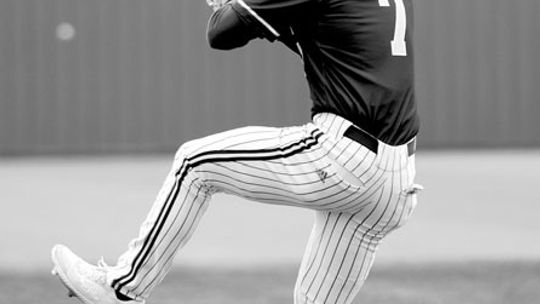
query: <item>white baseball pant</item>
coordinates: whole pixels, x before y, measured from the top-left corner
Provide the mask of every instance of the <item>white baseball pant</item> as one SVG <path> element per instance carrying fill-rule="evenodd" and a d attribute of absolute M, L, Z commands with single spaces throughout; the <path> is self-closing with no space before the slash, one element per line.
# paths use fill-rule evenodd
<path fill-rule="evenodd" d="M 407 152 L 407 145 L 392 146 L 379 142 L 377 154 L 343 135 L 352 122 L 330 113 L 316 114 L 312 122 L 296 127 L 279 128 L 263 127 L 248 127 L 232 130 L 189 142 L 181 146 L 176 155 L 172 168 L 136 238 L 108 274 L 108 281 L 117 290 L 130 297 L 141 300 L 147 298 L 168 272 L 178 249 L 188 241 L 205 211 L 213 193 L 223 192 L 240 196 L 258 202 L 308 208 L 316 211 L 315 221 L 299 271 L 294 293 L 294 304 L 315 303 L 351 303 L 365 281 L 373 262 L 378 245 L 386 235 L 406 222 L 417 204 L 413 183 L 415 175 L 415 157 Z"/>

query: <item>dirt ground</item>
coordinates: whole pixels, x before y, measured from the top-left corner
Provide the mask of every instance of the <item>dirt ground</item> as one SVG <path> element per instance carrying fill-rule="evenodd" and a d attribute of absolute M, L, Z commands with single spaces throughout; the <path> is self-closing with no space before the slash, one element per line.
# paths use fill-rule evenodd
<path fill-rule="evenodd" d="M 540 263 L 526 262 L 499 263 L 495 262 L 471 263 L 427 264 L 402 266 L 375 266 L 365 285 L 353 303 L 405 304 L 536 304 L 540 295 Z M 296 266 L 281 266 L 278 267 L 244 270 L 219 270 L 179 267 L 169 274 L 152 295 L 147 303 L 173 304 L 180 303 L 205 304 L 262 304 L 291 303 L 296 273 Z M 0 273 L 0 303 L 20 304 L 35 303 L 76 304 L 80 302 L 66 297 L 66 290 L 57 279 L 45 273 Z"/>

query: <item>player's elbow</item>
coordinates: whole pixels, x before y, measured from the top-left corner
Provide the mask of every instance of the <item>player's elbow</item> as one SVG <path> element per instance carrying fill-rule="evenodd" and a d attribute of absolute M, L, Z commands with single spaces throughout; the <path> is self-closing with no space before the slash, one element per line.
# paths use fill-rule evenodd
<path fill-rule="evenodd" d="M 249 35 L 250 32 L 243 22 L 239 18 L 236 12 L 232 9 L 231 5 L 226 5 L 213 13 L 208 23 L 207 32 L 207 39 L 211 49 L 228 50 L 244 46 L 248 43 L 251 38 Z"/>
<path fill-rule="evenodd" d="M 236 37 L 229 32 L 223 31 L 217 28 L 210 28 L 207 33 L 207 39 L 210 47 L 214 49 L 221 50 L 229 50 L 240 47 L 244 46 L 248 41 L 238 38 L 243 38 L 236 36 Z"/>
<path fill-rule="evenodd" d="M 224 48 L 223 43 L 214 33 L 210 32 L 208 32 L 207 36 L 207 40 L 209 45 L 212 49 L 223 50 L 227 50 L 227 48 Z"/>
<path fill-rule="evenodd" d="M 212 49 L 223 50 L 229 50 L 233 48 L 227 40 L 225 36 L 224 38 L 219 31 L 213 30 L 209 30 L 207 34 L 207 40 L 209 45 Z"/>

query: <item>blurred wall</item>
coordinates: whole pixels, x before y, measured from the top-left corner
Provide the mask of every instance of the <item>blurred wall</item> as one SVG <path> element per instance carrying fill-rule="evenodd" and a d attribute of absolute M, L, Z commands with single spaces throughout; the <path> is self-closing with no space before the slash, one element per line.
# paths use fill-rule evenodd
<path fill-rule="evenodd" d="M 418 97 L 423 124 L 421 141 L 430 146 L 501 146 L 505 147 L 526 146 L 540 146 L 540 98 L 538 89 L 540 85 L 540 0 L 416 0 L 416 30 Z"/>
<path fill-rule="evenodd" d="M 77 153 L 171 151 L 183 141 L 222 130 L 245 125 L 282 125 L 299 124 L 309 119 L 310 102 L 300 60 L 281 46 L 273 46 L 261 41 L 252 43 L 249 48 L 226 52 L 211 51 L 206 43 L 205 28 L 210 11 L 203 0 L 179 1 L 175 0 L 0 0 L 0 154 Z M 417 95 L 423 122 L 420 142 L 424 147 L 517 146 L 540 146 L 540 103 L 536 90 L 540 83 L 540 61 L 536 57 L 540 52 L 540 2 L 536 0 L 416 0 Z M 74 40 L 62 41 L 55 38 L 55 27 L 62 22 L 72 23 L 77 31 Z"/>

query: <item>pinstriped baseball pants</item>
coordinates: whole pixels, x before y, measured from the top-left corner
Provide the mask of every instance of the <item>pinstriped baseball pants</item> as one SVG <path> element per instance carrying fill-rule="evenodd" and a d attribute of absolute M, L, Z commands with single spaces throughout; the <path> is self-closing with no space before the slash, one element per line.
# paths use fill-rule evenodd
<path fill-rule="evenodd" d="M 176 155 L 172 168 L 140 230 L 139 236 L 130 243 L 127 251 L 120 257 L 116 266 L 111 268 L 107 280 L 117 290 L 130 297 L 141 300 L 146 298 L 167 273 L 178 250 L 188 241 L 209 204 L 212 194 L 222 192 L 240 196 L 257 202 L 302 207 L 314 210 L 317 215 L 299 271 L 294 293 L 294 303 L 351 303 L 365 281 L 374 260 L 376 250 L 384 236 L 404 224 L 410 216 L 416 204 L 416 194 L 408 191 L 415 177 L 415 158 L 408 155 L 407 145 L 390 146 L 380 142 L 377 153 L 342 135 L 352 123 L 340 117 L 327 112 L 315 116 L 312 122 L 302 126 L 285 128 L 249 127 L 232 130 L 189 142 L 181 146 Z"/>

